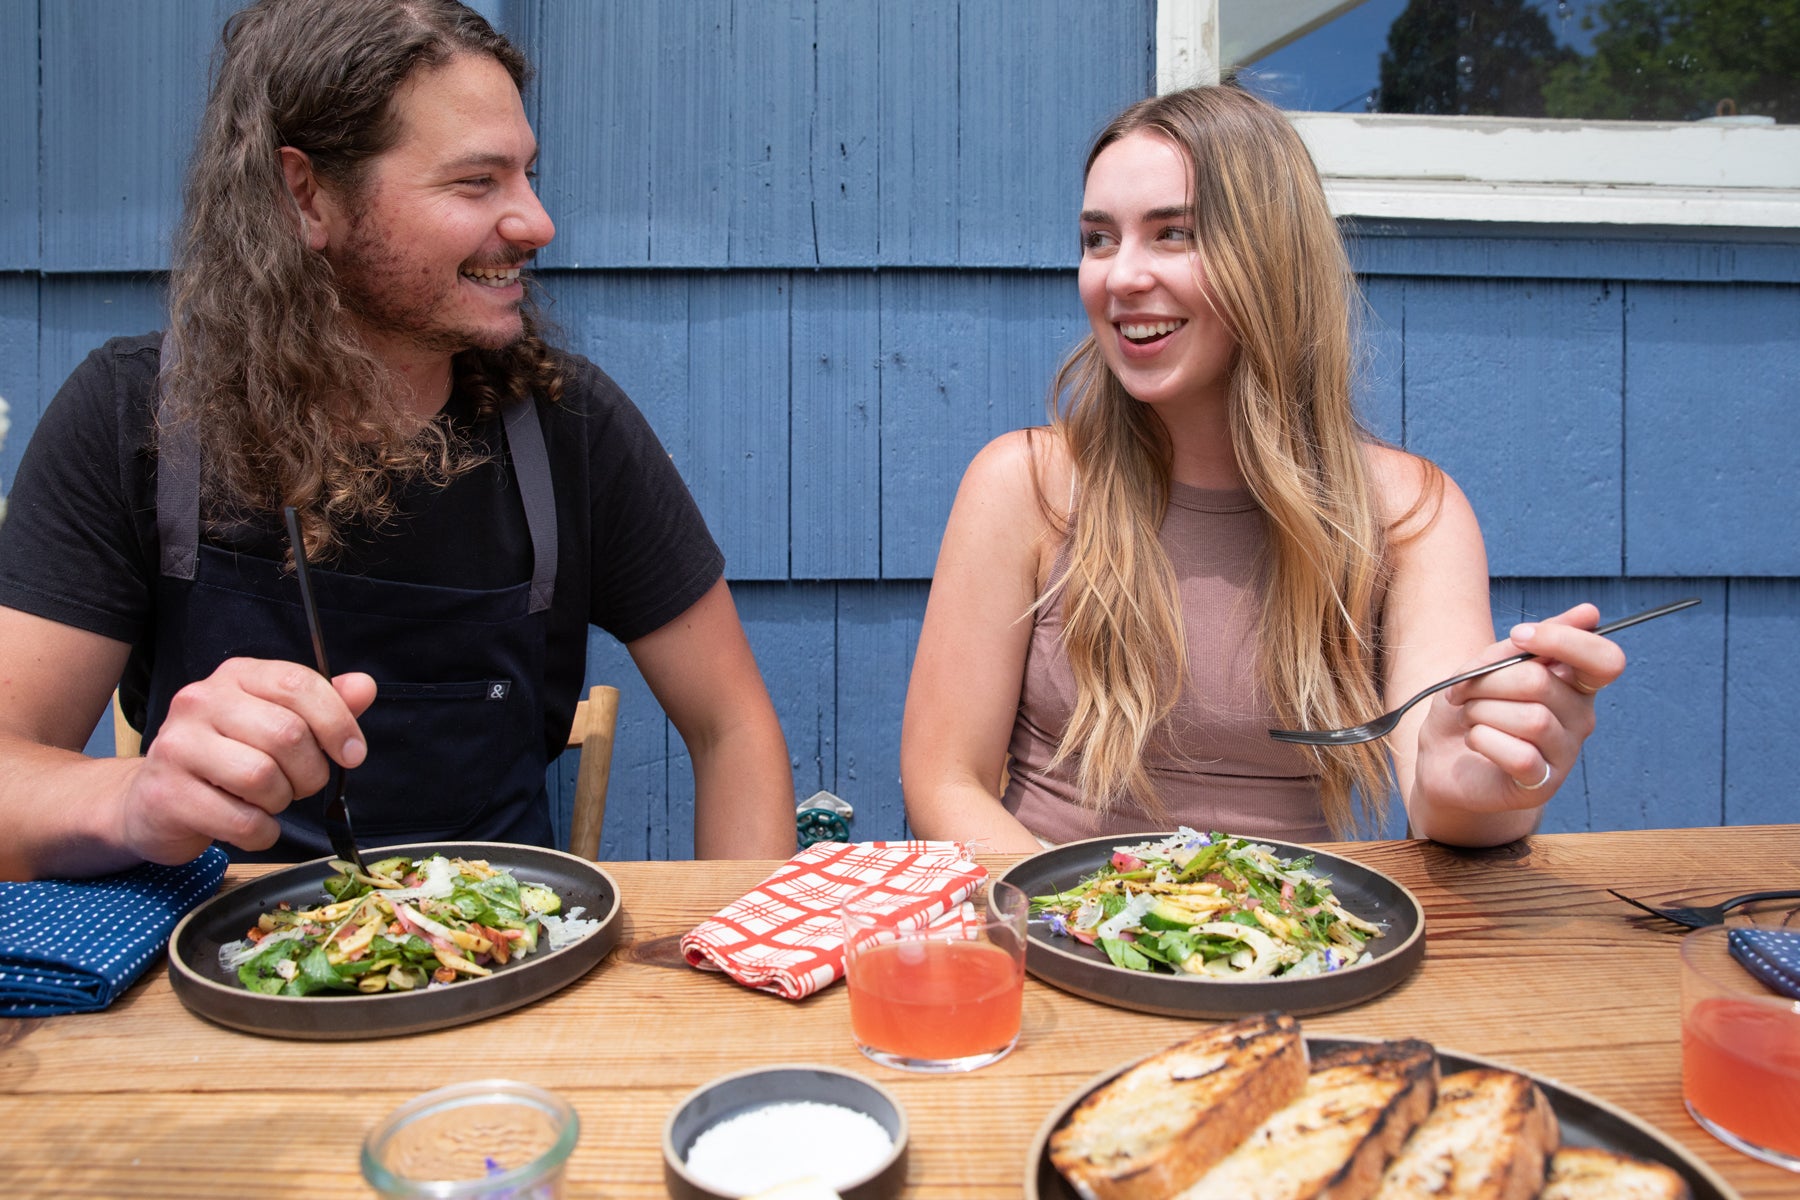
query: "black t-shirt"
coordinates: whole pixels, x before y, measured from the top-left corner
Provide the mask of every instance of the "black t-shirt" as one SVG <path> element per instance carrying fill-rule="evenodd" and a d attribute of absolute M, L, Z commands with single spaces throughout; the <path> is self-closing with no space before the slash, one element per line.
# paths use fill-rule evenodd
<path fill-rule="evenodd" d="M 155 462 L 149 432 L 161 337 L 153 335 L 112 340 L 88 356 L 47 409 L 24 454 L 0 531 L 0 604 L 102 635 L 133 647 L 121 690 L 128 717 L 140 724 L 151 656 L 159 551 L 156 533 Z M 567 382 L 561 404 L 538 403 L 558 513 L 558 578 L 546 628 L 545 754 L 552 759 L 564 746 L 585 675 L 587 627 L 591 622 L 626 643 L 654 631 L 684 612 L 722 577 L 723 558 L 675 467 L 642 415 L 612 380 L 583 357 L 562 354 Z M 458 393 L 445 411 L 488 461 L 444 487 L 413 486 L 402 493 L 397 518 L 376 529 L 350 529 L 330 569 L 379 579 L 476 589 L 502 588 L 529 580 L 534 565 L 522 501 L 507 461 L 498 417 L 473 422 L 468 402 Z M 270 559 L 285 558 L 285 536 L 278 516 L 203 539 L 224 549 Z"/>

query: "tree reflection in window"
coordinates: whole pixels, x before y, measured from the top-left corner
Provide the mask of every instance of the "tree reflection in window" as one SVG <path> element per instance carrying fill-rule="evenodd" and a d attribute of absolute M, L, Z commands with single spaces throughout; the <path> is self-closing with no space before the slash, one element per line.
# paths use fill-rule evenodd
<path fill-rule="evenodd" d="M 1548 116 L 1593 119 L 1690 120 L 1719 115 L 1767 116 L 1782 124 L 1800 123 L 1800 0 L 1606 0 L 1582 21 L 1592 23 L 1594 53 L 1556 67 L 1544 88 Z"/>
<path fill-rule="evenodd" d="M 1441 0 L 1413 0 L 1389 28 L 1387 49 L 1380 58 L 1378 111 L 1446 115 L 1545 116 L 1545 84 L 1554 69 L 1576 57 L 1574 50 L 1560 46 L 1544 14 L 1525 0 L 1482 0 L 1446 4 Z"/>
<path fill-rule="evenodd" d="M 1691 121 L 1723 115 L 1788 124 L 1800 123 L 1800 0 L 1365 0 L 1342 11 L 1340 17 L 1240 70 L 1242 83 L 1284 107 L 1434 114 L 1603 120 Z"/>

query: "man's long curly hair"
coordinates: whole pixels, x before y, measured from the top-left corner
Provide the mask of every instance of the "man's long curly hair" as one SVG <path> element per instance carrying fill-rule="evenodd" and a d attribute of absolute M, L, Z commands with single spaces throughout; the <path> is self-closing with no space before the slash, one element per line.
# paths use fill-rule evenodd
<path fill-rule="evenodd" d="M 279 152 L 286 145 L 306 153 L 318 178 L 354 206 L 366 188 L 370 166 L 402 134 L 392 98 L 415 70 L 442 66 L 458 55 L 484 55 L 499 61 L 522 91 L 530 73 L 523 54 L 476 13 L 453 0 L 259 0 L 226 22 L 219 64 L 190 167 L 172 277 L 160 428 L 179 420 L 193 422 L 202 454 L 202 511 L 208 521 L 228 523 L 295 506 L 309 556 L 331 557 L 349 525 L 378 526 L 394 514 L 399 483 L 415 480 L 444 484 L 482 460 L 441 418 L 420 428 L 404 407 L 405 387 L 357 335 L 329 261 L 308 247 L 301 214 L 285 183 Z M 538 396 L 559 400 L 563 382 L 528 298 L 522 339 L 501 350 L 467 349 L 454 358 L 455 385 L 485 413 Z"/>

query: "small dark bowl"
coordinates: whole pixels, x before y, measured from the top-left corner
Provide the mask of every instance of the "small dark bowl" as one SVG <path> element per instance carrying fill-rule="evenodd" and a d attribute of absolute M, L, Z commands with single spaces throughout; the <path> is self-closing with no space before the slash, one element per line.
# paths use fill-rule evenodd
<path fill-rule="evenodd" d="M 686 1170 L 686 1158 L 699 1134 L 723 1120 L 776 1103 L 811 1102 L 833 1104 L 867 1114 L 882 1126 L 894 1142 L 889 1154 L 868 1173 L 838 1190 L 843 1200 L 897 1200 L 905 1184 L 908 1142 L 908 1120 L 898 1100 L 890 1091 L 852 1072 L 822 1065 L 789 1063 L 748 1070 L 714 1080 L 686 1096 L 666 1121 L 663 1134 L 664 1181 L 673 1200 L 736 1200 L 738 1193 L 721 1191 L 700 1182 Z"/>

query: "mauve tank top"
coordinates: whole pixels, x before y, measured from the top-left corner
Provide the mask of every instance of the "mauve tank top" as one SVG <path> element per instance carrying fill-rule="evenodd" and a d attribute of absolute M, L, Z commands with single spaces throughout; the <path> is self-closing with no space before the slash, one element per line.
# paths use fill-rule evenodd
<path fill-rule="evenodd" d="M 1046 770 L 1073 708 L 1075 685 L 1061 642 L 1063 615 L 1061 600 L 1038 610 L 1028 650 L 1019 710 L 1010 745 L 1009 781 L 1002 804 L 1042 841 L 1058 843 L 1096 836 L 1173 829 L 1176 825 L 1301 842 L 1332 840 L 1317 793 L 1318 780 L 1302 750 L 1269 739 L 1272 711 L 1257 677 L 1255 631 L 1263 591 L 1261 558 L 1266 536 L 1263 516 L 1246 490 L 1217 491 L 1172 484 L 1171 504 L 1159 536 L 1174 566 L 1186 628 L 1190 674 L 1166 728 L 1150 749 L 1147 768 L 1167 814 L 1160 821 L 1135 805 L 1123 805 L 1101 820 L 1080 805 L 1071 762 Z M 1060 575 L 1066 562 L 1060 553 L 1054 570 Z"/>

